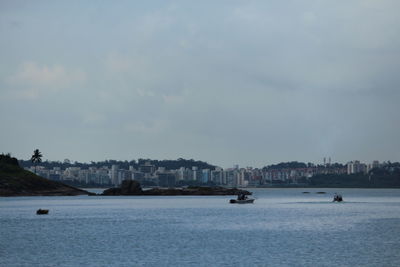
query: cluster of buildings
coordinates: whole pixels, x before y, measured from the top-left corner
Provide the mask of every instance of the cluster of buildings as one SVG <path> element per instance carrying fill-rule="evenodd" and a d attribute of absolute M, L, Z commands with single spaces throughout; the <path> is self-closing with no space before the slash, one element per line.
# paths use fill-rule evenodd
<path fill-rule="evenodd" d="M 278 168 L 266 167 L 261 169 L 248 167 L 240 169 L 237 165 L 232 168 L 224 169 L 217 167 L 213 170 L 209 169 L 200 169 L 197 167 L 188 168 L 182 167 L 175 170 L 168 170 L 162 167 L 157 168 L 148 161 L 136 168 L 130 165 L 128 169 L 122 169 L 117 165 L 98 167 L 89 167 L 85 169 L 80 167 L 68 167 L 62 170 L 59 166 L 48 169 L 42 166 L 30 167 L 27 169 L 41 176 L 52 180 L 63 181 L 69 181 L 73 183 L 85 184 L 108 185 L 119 186 L 123 180 L 136 180 L 144 184 L 165 187 L 172 187 L 177 185 L 196 184 L 213 184 L 222 186 L 237 187 L 248 187 L 259 186 L 277 183 L 302 183 L 314 175 L 323 174 L 343 174 L 366 173 L 370 170 L 381 166 L 378 161 L 368 164 L 361 163 L 358 161 L 352 161 L 345 165 L 325 163 L 324 165 L 307 165 L 307 167 L 292 167 Z"/>
<path fill-rule="evenodd" d="M 377 161 L 376 160 L 369 164 L 361 163 L 360 161 L 354 160 L 356 161 L 351 161 L 348 163 L 347 164 L 347 174 L 364 173 L 369 173 L 372 169 L 381 167 L 382 165 Z"/>
<path fill-rule="evenodd" d="M 129 166 L 128 170 L 121 168 L 117 165 L 98 167 L 90 167 L 85 169 L 78 167 L 68 167 L 63 170 L 59 167 L 55 167 L 48 169 L 42 166 L 30 166 L 28 170 L 48 179 L 60 181 L 69 181 L 74 183 L 85 184 L 111 185 L 116 186 L 120 185 L 123 180 L 136 180 L 144 184 L 156 185 L 164 187 L 171 187 L 179 184 L 183 185 L 188 184 L 204 184 L 211 183 L 224 186 L 239 186 L 258 185 L 262 179 L 262 171 L 258 169 L 233 167 L 229 169 L 215 168 L 214 170 L 208 169 L 200 169 L 195 166 L 191 168 L 182 167 L 175 170 L 168 170 L 163 167 L 157 167 L 147 162 L 137 167 Z"/>

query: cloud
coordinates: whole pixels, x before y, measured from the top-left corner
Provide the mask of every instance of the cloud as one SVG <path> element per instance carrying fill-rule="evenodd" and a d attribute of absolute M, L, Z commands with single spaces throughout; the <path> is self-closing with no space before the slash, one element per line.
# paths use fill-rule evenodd
<path fill-rule="evenodd" d="M 125 57 L 124 57 L 118 53 L 113 52 L 108 55 L 108 56 L 105 63 L 108 70 L 115 73 L 123 72 L 127 72 L 128 71 L 132 68 L 132 63 Z"/>
<path fill-rule="evenodd" d="M 144 97 L 154 97 L 155 95 L 155 93 L 153 91 L 140 88 L 136 88 L 136 91 L 139 96 Z"/>
<path fill-rule="evenodd" d="M 106 116 L 103 114 L 99 112 L 92 112 L 94 111 L 83 114 L 83 123 L 86 125 L 92 126 L 95 125 L 100 125 L 106 122 L 107 120 Z"/>
<path fill-rule="evenodd" d="M 183 95 L 162 95 L 164 103 L 173 105 L 174 104 L 180 104 L 184 103 L 184 99 L 185 100 Z"/>
<path fill-rule="evenodd" d="M 64 66 L 60 65 L 49 66 L 45 65 L 40 65 L 34 62 L 24 62 L 15 73 L 6 79 L 6 83 L 12 87 L 17 89 L 16 95 L 23 98 L 35 98 L 44 93 L 53 91 L 54 92 L 69 87 L 78 83 L 83 83 L 86 79 L 86 74 L 81 70 L 67 70 Z"/>
<path fill-rule="evenodd" d="M 37 117 L 52 118 L 41 120 L 42 126 L 51 136 L 42 135 L 46 142 L 54 136 L 53 128 L 62 129 L 56 139 L 62 139 L 68 150 L 72 142 L 70 133 L 91 133 L 92 151 L 98 151 L 98 144 L 109 144 L 110 151 L 100 157 L 130 157 L 132 152 L 150 154 L 155 157 L 188 155 L 229 165 L 235 162 L 252 165 L 263 164 L 268 161 L 291 160 L 313 160 L 328 156 L 344 161 L 356 158 L 398 159 L 399 112 L 400 78 L 396 71 L 400 68 L 400 17 L 398 13 L 400 1 L 394 0 L 318 1 L 203 1 L 196 3 L 186 1 L 138 4 L 134 1 L 120 5 L 114 5 L 104 2 L 96 10 L 90 5 L 54 5 L 45 10 L 36 4 L 26 9 L 17 8 L 12 12 L 0 11 L 21 22 L 21 27 L 0 28 L 6 42 L 1 42 L 2 63 L 0 67 L 1 107 L 14 117 L 3 116 L 1 123 L 18 122 L 10 136 L 18 136 L 21 123 L 25 125 Z M 37 98 L 37 101 L 15 101 L 16 97 Z M 24 146 L 18 143 L 19 138 L 12 144 L 15 148 Z M 94 152 L 90 159 L 88 151 L 88 161 L 99 156 Z M 34 60 L 22 64 L 26 58 Z"/>
<path fill-rule="evenodd" d="M 167 121 L 159 119 L 156 120 L 143 122 L 137 121 L 139 122 L 128 122 L 123 125 L 124 130 L 130 133 L 147 134 L 159 134 L 165 130 L 167 126 Z"/>

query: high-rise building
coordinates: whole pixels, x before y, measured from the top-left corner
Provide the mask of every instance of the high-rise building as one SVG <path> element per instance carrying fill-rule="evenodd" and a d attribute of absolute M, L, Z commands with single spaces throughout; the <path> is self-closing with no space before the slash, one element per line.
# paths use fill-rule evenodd
<path fill-rule="evenodd" d="M 117 186 L 118 184 L 119 186 L 118 176 L 118 172 L 119 166 L 117 165 L 113 165 L 111 166 L 110 175 L 110 179 L 112 184 Z"/>
<path fill-rule="evenodd" d="M 215 170 L 211 171 L 211 181 L 216 184 L 218 185 L 222 185 L 223 183 L 223 170 L 220 168 L 216 168 Z"/>
<path fill-rule="evenodd" d="M 139 171 L 144 173 L 147 177 L 148 176 L 152 175 L 155 171 L 155 166 L 153 165 L 148 161 L 146 162 L 144 162 L 146 163 L 139 166 Z"/>
<path fill-rule="evenodd" d="M 202 172 L 202 183 L 206 183 L 210 181 L 211 179 L 211 173 L 209 169 L 203 169 Z"/>
<path fill-rule="evenodd" d="M 364 173 L 368 172 L 367 171 L 367 166 L 359 161 L 357 160 L 353 161 L 352 161 L 348 163 L 347 164 L 347 174 Z"/>

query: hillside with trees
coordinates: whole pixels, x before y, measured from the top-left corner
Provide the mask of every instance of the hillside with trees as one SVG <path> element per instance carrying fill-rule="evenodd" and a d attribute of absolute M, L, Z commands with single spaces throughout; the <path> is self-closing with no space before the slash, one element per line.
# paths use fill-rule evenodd
<path fill-rule="evenodd" d="M 89 192 L 66 185 L 62 183 L 49 180 L 38 176 L 21 168 L 18 163 L 18 160 L 8 155 L 0 154 L 0 196 L 45 196 L 86 195 L 90 194 Z"/>

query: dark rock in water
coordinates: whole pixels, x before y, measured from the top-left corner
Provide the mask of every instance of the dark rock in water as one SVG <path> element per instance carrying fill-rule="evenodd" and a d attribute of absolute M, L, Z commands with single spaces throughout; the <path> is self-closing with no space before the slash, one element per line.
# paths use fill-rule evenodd
<path fill-rule="evenodd" d="M 139 182 L 132 180 L 124 180 L 119 188 L 111 188 L 104 191 L 102 195 L 142 195 L 143 191 Z"/>
<path fill-rule="evenodd" d="M 242 194 L 251 195 L 252 193 L 248 191 L 235 188 L 211 187 L 199 187 L 177 188 L 169 188 L 165 189 L 161 188 L 155 188 L 147 190 L 142 190 L 141 186 L 137 181 L 129 180 L 122 181 L 121 188 L 111 188 L 104 191 L 102 195 L 142 195 L 165 196 L 190 195 L 235 195 Z"/>
<path fill-rule="evenodd" d="M 130 180 L 124 180 L 121 185 L 121 193 L 124 194 L 138 194 L 142 193 L 142 189 L 140 183 L 136 181 Z"/>
<path fill-rule="evenodd" d="M 144 195 L 199 195 L 238 195 L 240 194 L 251 195 L 252 193 L 248 191 L 235 188 L 212 187 L 187 187 L 189 188 L 175 189 L 177 188 L 165 189 L 155 188 L 143 192 Z"/>

